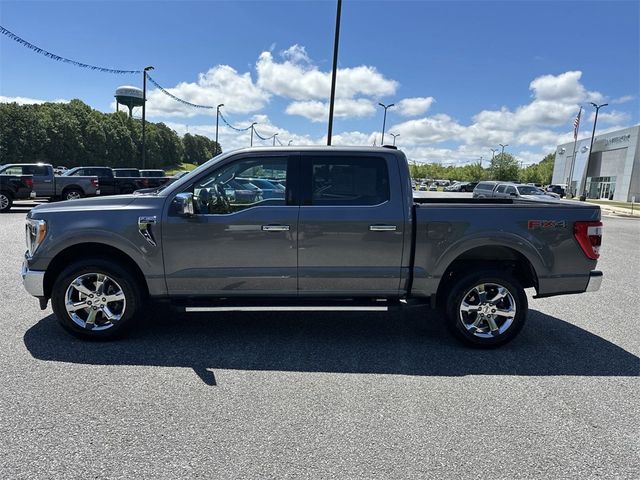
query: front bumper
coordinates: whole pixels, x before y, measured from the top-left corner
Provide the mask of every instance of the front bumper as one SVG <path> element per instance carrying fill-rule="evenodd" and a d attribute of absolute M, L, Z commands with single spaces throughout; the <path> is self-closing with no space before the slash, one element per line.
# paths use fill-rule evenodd
<path fill-rule="evenodd" d="M 603 271 L 590 271 L 589 280 L 585 292 L 593 292 L 599 290 L 602 282 L 603 276 Z"/>
<path fill-rule="evenodd" d="M 27 292 L 33 296 L 41 298 L 44 297 L 44 281 L 45 271 L 35 271 L 29 270 L 27 264 L 26 259 L 23 263 L 21 273 L 23 281 L 23 284 Z"/>

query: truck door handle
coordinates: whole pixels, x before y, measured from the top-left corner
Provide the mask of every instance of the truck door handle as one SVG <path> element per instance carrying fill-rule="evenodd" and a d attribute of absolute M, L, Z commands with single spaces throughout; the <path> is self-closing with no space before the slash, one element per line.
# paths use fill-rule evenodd
<path fill-rule="evenodd" d="M 291 226 L 287 225 L 262 225 L 262 231 L 289 231 Z"/>
<path fill-rule="evenodd" d="M 370 225 L 369 228 L 370 231 L 395 231 L 397 230 L 397 226 L 395 225 Z"/>

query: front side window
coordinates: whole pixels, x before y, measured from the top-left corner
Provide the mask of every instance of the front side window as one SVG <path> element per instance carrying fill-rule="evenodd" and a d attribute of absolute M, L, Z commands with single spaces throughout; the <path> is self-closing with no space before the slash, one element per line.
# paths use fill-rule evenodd
<path fill-rule="evenodd" d="M 505 185 L 501 185 L 497 187 L 496 192 L 499 193 L 504 193 L 506 188 L 506 186 Z"/>
<path fill-rule="evenodd" d="M 351 157 L 323 157 L 311 159 L 310 163 L 311 175 L 311 184 L 310 201 L 311 205 L 336 205 L 355 206 L 378 205 L 390 199 L 389 178 L 385 159 L 377 157 L 366 158 L 360 157 L 355 158 Z M 305 203 L 310 203 L 308 198 Z"/>
<path fill-rule="evenodd" d="M 288 164 L 288 159 L 283 157 L 257 158 L 257 159 L 247 158 L 233 162 L 216 170 L 211 174 L 196 182 L 192 189 L 194 197 L 194 214 L 231 214 L 252 207 L 263 206 L 285 205 Z"/>

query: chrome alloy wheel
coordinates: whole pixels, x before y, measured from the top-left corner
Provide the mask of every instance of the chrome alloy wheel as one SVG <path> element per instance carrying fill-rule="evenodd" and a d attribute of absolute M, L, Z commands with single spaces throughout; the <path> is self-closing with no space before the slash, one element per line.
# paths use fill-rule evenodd
<path fill-rule="evenodd" d="M 109 276 L 99 273 L 88 273 L 79 276 L 69 284 L 65 294 L 65 306 L 70 319 L 84 329 L 97 331 L 111 328 L 122 318 L 126 308 L 126 301 L 124 293 L 119 284 Z"/>
<path fill-rule="evenodd" d="M 71 200 L 78 199 L 82 198 L 80 193 L 77 191 L 73 190 L 68 192 L 67 192 L 65 196 L 66 200 Z"/>
<path fill-rule="evenodd" d="M 508 330 L 513 323 L 516 313 L 516 303 L 512 294 L 504 286 L 494 283 L 482 283 L 471 288 L 464 296 L 459 306 L 459 317 L 464 327 L 476 337 L 485 338 L 491 338 L 502 334 Z"/>
<path fill-rule="evenodd" d="M 8 208 L 9 204 L 9 197 L 3 194 L 0 194 L 0 210 L 4 210 L 4 209 Z"/>

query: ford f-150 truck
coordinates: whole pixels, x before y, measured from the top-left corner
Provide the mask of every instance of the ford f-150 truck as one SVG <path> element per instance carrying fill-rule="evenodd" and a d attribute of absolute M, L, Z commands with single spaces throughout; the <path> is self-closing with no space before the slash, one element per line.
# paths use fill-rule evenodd
<path fill-rule="evenodd" d="M 0 166 L 0 174 L 25 175 L 31 175 L 33 179 L 33 188 L 38 198 L 61 199 L 68 200 L 91 196 L 99 195 L 100 191 L 97 177 L 93 176 L 71 178 L 61 177 L 54 174 L 54 169 L 50 164 L 36 163 L 31 164 L 25 163 L 23 164 L 9 164 Z"/>
<path fill-rule="evenodd" d="M 497 346 L 510 340 L 523 328 L 528 308 L 525 288 L 534 288 L 538 297 L 598 290 L 603 274 L 596 269 L 602 232 L 599 206 L 565 201 L 536 202 L 508 199 L 477 200 L 468 198 L 413 199 L 407 160 L 402 152 L 391 148 L 275 147 L 240 150 L 220 155 L 168 186 L 146 194 L 87 199 L 39 206 L 31 210 L 26 219 L 27 250 L 22 272 L 25 288 L 46 308 L 49 298 L 59 323 L 76 336 L 111 339 L 145 312 L 145 301 L 167 301 L 184 312 L 284 310 L 381 311 L 414 303 L 441 306 L 451 329 L 462 341 L 481 346 Z M 284 196 L 251 197 L 234 194 L 238 179 L 277 178 L 285 188 Z"/>
<path fill-rule="evenodd" d="M 8 212 L 11 208 L 14 200 L 20 200 L 24 199 L 35 198 L 35 191 L 33 191 L 33 178 L 30 176 L 19 175 L 21 176 L 0 174 L 0 213 Z"/>

